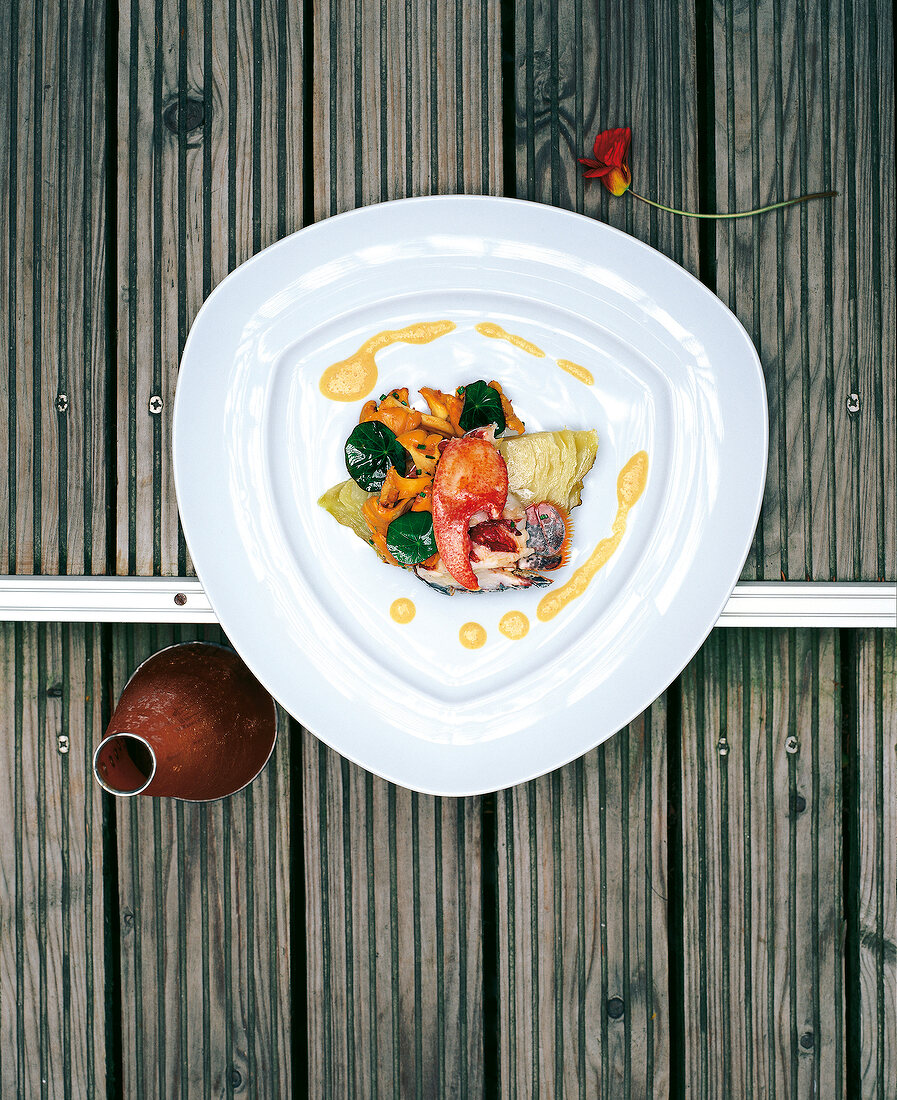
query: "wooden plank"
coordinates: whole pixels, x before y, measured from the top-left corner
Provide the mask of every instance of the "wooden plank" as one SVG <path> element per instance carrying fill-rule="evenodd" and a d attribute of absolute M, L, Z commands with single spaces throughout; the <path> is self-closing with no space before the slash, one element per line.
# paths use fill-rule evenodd
<path fill-rule="evenodd" d="M 290 986 L 290 740 L 282 714 L 278 744 L 266 769 L 248 788 L 229 798 L 206 804 L 137 797 L 116 803 L 120 903 L 123 1088 L 127 1096 L 251 1095 L 279 1097 L 289 1093 L 292 1069 Z M 113 670 L 116 699 L 133 670 L 151 654 L 171 644 L 191 640 L 226 642 L 218 628 L 118 627 L 114 628 Z"/>
<path fill-rule="evenodd" d="M 302 224 L 302 9 L 268 0 L 199 5 L 135 0 L 121 9 L 119 29 L 119 410 L 117 572 L 135 574 L 191 572 L 191 567 L 178 522 L 170 462 L 170 418 L 179 358 L 190 323 L 202 301 L 226 273 L 264 246 Z M 118 809 L 119 886 L 121 905 L 124 1090 L 130 1095 L 287 1094 L 293 1080 L 291 1022 L 290 803 L 289 738 L 282 735 L 270 766 L 245 792 L 211 805 L 137 799 Z M 179 631 L 124 627 L 116 632 L 115 672 L 118 689 L 142 657 L 172 641 L 208 635 L 187 626 Z M 162 411 L 155 415 L 148 405 L 153 394 L 162 397 Z"/>
<path fill-rule="evenodd" d="M 316 219 L 374 202 L 415 195 L 445 193 L 501 194 L 500 102 L 501 94 L 500 14 L 498 0 L 408 0 L 331 0 L 314 5 L 314 207 Z"/>
<path fill-rule="evenodd" d="M 309 988 L 309 1079 L 320 1094 L 479 1095 L 483 1088 L 480 825 L 480 799 L 442 800 L 412 794 L 369 776 L 308 736 L 304 745 L 305 849 Z M 314 6 L 314 209 L 317 219 L 371 202 L 427 193 L 500 193 L 500 15 L 497 0 L 474 2 L 332 0 Z"/>
<path fill-rule="evenodd" d="M 892 205 L 882 198 L 894 191 L 893 42 L 890 5 L 872 0 L 812 5 L 738 5 L 722 0 L 713 4 L 713 116 L 716 140 L 715 202 L 719 209 L 746 209 L 798 194 L 835 188 L 840 197 L 742 221 L 718 223 L 715 234 L 715 288 L 744 323 L 759 352 L 767 378 L 770 410 L 770 457 L 766 494 L 756 539 L 743 576 L 754 579 L 874 580 L 893 575 L 897 566 L 894 502 L 895 439 L 884 427 L 884 410 L 894 403 L 894 334 L 882 318 L 893 315 L 894 226 Z M 849 412 L 851 393 L 859 396 L 859 411 Z"/>
<path fill-rule="evenodd" d="M 0 704 L 5 735 L 0 750 L 0 831 L 6 848 L 0 867 L 0 1094 L 61 1096 L 100 1094 L 106 1077 L 106 1047 L 103 876 L 103 820 L 100 788 L 92 781 L 92 752 L 101 728 L 100 629 L 92 625 L 4 624 L 0 626 Z"/>
<path fill-rule="evenodd" d="M 669 1088 L 669 1019 L 665 908 L 666 814 L 653 812 L 666 801 L 666 760 L 663 741 L 664 707 L 660 702 L 636 724 L 572 766 L 499 798 L 498 811 L 500 921 L 501 1074 L 503 1091 L 510 1095 L 664 1095 Z M 585 182 L 577 157 L 589 155 L 595 134 L 610 126 L 630 125 L 633 133 L 631 164 L 638 190 L 675 206 L 697 207 L 696 65 L 694 12 L 691 5 L 599 5 L 597 12 L 576 0 L 537 5 L 520 0 L 515 9 L 516 195 L 583 212 L 643 239 L 698 274 L 697 225 L 609 195 L 597 181 Z"/>
<path fill-rule="evenodd" d="M 0 95 L 0 278 L 6 304 L 0 314 L 0 343 L 6 350 L 6 367 L 0 374 L 0 407 L 6 409 L 0 424 L 0 448 L 7 468 L 0 490 L 0 554 L 5 572 L 88 574 L 106 571 L 106 360 L 104 246 L 106 227 L 105 174 L 105 5 L 98 0 L 77 6 L 25 0 L 4 6 L 0 16 L 0 69 L 5 87 Z"/>
<path fill-rule="evenodd" d="M 343 760 L 307 733 L 303 742 L 309 1022 L 309 1083 L 322 1098 L 355 1095 L 445 1096 L 483 1094 L 482 981 L 478 800 L 431 798 L 398 788 Z"/>
<path fill-rule="evenodd" d="M 897 443 L 893 423 L 897 392 L 894 365 L 897 358 L 897 336 L 893 322 L 897 305 L 897 287 L 893 276 L 897 254 L 897 218 L 892 197 L 897 189 L 897 166 L 895 162 L 894 51 L 893 5 L 885 0 L 854 0 L 852 8 L 845 3 L 844 42 L 847 69 L 844 114 L 849 162 L 844 162 L 846 210 L 854 215 L 848 225 L 847 288 L 851 391 L 860 396 L 860 411 L 851 420 L 852 499 L 855 503 L 853 566 L 857 579 L 878 579 L 897 575 L 897 500 L 893 491 L 897 476 Z M 837 243 L 832 267 L 839 267 Z"/>
<path fill-rule="evenodd" d="M 684 1075 L 689 1095 L 841 1096 L 844 1088 L 844 1029 L 841 945 L 841 756 L 838 634 L 831 631 L 726 631 L 715 631 L 682 677 L 682 824 L 685 986 Z"/>
<path fill-rule="evenodd" d="M 858 875 L 859 1002 L 855 1007 L 859 1022 L 861 1095 L 883 1100 L 897 1096 L 897 886 L 897 639 L 892 631 L 865 631 L 857 633 L 857 651 Z"/>
<path fill-rule="evenodd" d="M 599 3 L 596 9 L 578 0 L 554 0 L 551 4 L 517 0 L 515 58 L 517 196 L 576 210 L 627 232 L 661 250 L 696 275 L 698 271 L 698 231 L 696 223 L 654 210 L 628 196 L 612 197 L 598 180 L 584 180 L 578 158 L 591 155 L 595 135 L 606 128 L 629 125 L 632 129 L 631 165 L 634 189 L 660 202 L 696 210 L 698 201 L 695 27 L 693 4 L 685 0 L 661 6 L 645 0 L 624 4 Z"/>
<path fill-rule="evenodd" d="M 302 207 L 301 7 L 268 0 L 244 0 L 231 4 L 184 5 L 177 0 L 134 0 L 121 8 L 119 29 L 118 216 L 119 330 L 117 551 L 116 572 L 127 574 L 184 574 L 193 572 L 177 516 L 170 456 L 170 425 L 178 363 L 190 324 L 203 299 L 224 275 L 259 249 L 300 227 Z M 155 414 L 149 403 L 154 395 L 164 402 Z"/>
<path fill-rule="evenodd" d="M 498 905 L 501 1092 L 507 1097 L 662 1097 L 669 1093 L 669 1011 L 666 910 L 666 707 L 663 698 L 631 724 L 593 752 L 558 771 L 498 795 Z"/>

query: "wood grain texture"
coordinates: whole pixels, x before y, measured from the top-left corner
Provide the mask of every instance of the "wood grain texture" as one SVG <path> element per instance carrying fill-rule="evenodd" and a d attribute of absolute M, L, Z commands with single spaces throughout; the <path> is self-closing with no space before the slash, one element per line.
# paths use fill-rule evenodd
<path fill-rule="evenodd" d="M 308 734 L 303 741 L 309 1028 L 309 1089 L 316 1096 L 479 1096 L 483 1089 L 482 985 L 479 800 L 431 798 L 390 785 L 343 759 Z"/>
<path fill-rule="evenodd" d="M 501 87 L 500 17 L 498 0 L 325 0 L 314 5 L 314 211 L 317 219 L 370 203 L 409 196 L 445 193 L 501 194 Z"/>
<path fill-rule="evenodd" d="M 748 209 L 795 195 L 834 188 L 839 196 L 742 221 L 716 223 L 714 261 L 716 290 L 744 323 L 759 352 L 767 380 L 770 415 L 770 454 L 766 493 L 755 542 L 743 574 L 746 579 L 880 580 L 897 571 L 897 541 L 894 505 L 895 436 L 884 425 L 883 410 L 894 407 L 894 326 L 883 321 L 894 314 L 894 211 L 885 197 L 894 193 L 893 39 L 891 5 L 870 0 L 837 0 L 810 6 L 778 2 L 759 5 L 720 0 L 713 5 L 712 45 L 715 170 L 711 198 L 719 210 Z M 859 395 L 859 411 L 848 411 L 849 395 Z"/>
<path fill-rule="evenodd" d="M 852 217 L 848 222 L 847 248 L 842 251 L 835 238 L 832 265 L 843 272 L 846 252 L 848 323 L 852 390 L 860 397 L 860 410 L 851 426 L 853 490 L 856 513 L 852 545 L 853 567 L 857 579 L 882 580 L 897 575 L 897 440 L 894 412 L 897 407 L 897 382 L 894 365 L 897 360 L 897 287 L 894 276 L 897 253 L 897 219 L 893 199 L 897 186 L 897 164 L 895 160 L 894 53 L 893 5 L 885 0 L 855 0 L 851 6 L 844 0 L 844 38 L 846 81 L 844 118 L 846 125 L 846 204 Z"/>
<path fill-rule="evenodd" d="M 841 737 L 838 636 L 831 631 L 716 630 L 682 676 L 682 798 L 685 1013 L 684 1073 L 687 1096 L 843 1096 L 844 1023 L 841 942 Z"/>
<path fill-rule="evenodd" d="M 177 516 L 170 460 L 170 422 L 178 362 L 190 323 L 202 301 L 227 272 L 264 246 L 301 226 L 302 80 L 301 8 L 265 0 L 196 4 L 134 2 L 121 8 L 119 28 L 119 328 L 117 572 L 186 574 L 191 568 Z M 287 1095 L 293 1078 L 290 1012 L 289 739 L 281 735 L 275 756 L 262 776 L 245 791 L 213 805 L 133 801 L 118 812 L 122 949 L 123 1084 L 128 1095 Z M 117 633 L 115 676 L 118 690 L 141 659 L 177 636 L 169 630 L 123 629 Z M 159 416 L 148 408 L 152 394 L 164 400 Z"/>
<path fill-rule="evenodd" d="M 0 558 L 4 572 L 91 574 L 106 571 L 106 369 L 105 286 L 105 4 L 97 0 L 78 5 L 27 0 L 3 5 L 0 20 L 0 272 L 4 306 L 0 313 L 0 345 L 5 349 L 6 365 L 0 373 L 0 451 L 4 472 L 0 486 Z"/>
<path fill-rule="evenodd" d="M 501 1071 L 503 1092 L 519 1096 L 665 1095 L 669 1087 L 669 1017 L 665 911 L 666 813 L 666 769 L 663 739 L 664 707 L 659 703 L 640 721 L 574 766 L 500 797 L 498 834 L 500 853 L 500 928 L 507 928 L 507 951 L 501 950 Z M 596 132 L 612 126 L 630 125 L 633 132 L 631 164 L 640 191 L 675 205 L 695 207 L 698 198 L 696 29 L 692 4 L 584 4 L 577 0 L 519 0 L 515 7 L 516 195 L 576 210 L 645 240 L 697 274 L 699 266 L 697 225 L 608 194 L 598 181 L 584 181 L 578 157 L 589 155 Z"/>
<path fill-rule="evenodd" d="M 172 476 L 170 426 L 178 364 L 190 324 L 203 300 L 224 275 L 257 251 L 302 225 L 302 55 L 300 6 L 261 0 L 186 5 L 178 0 L 133 0 L 121 6 L 119 29 L 118 209 L 119 347 L 118 363 L 117 572 L 124 574 L 185 574 L 193 571 L 179 525 Z M 164 403 L 158 415 L 149 410 L 153 395 Z"/>
<path fill-rule="evenodd" d="M 0 754 L 0 836 L 4 848 L 0 869 L 0 1093 L 5 1096 L 101 1095 L 106 1077 L 106 1050 L 103 873 L 103 822 L 101 793 L 92 776 L 92 753 L 101 728 L 100 629 L 92 625 L 2 624 L 0 628 L 0 718 L 4 732 Z"/>
<path fill-rule="evenodd" d="M 598 180 L 584 180 L 578 158 L 591 155 L 595 134 L 609 127 L 630 126 L 633 134 L 630 160 L 636 188 L 653 199 L 681 207 L 696 208 L 698 193 L 696 101 L 696 36 L 693 4 L 687 0 L 658 5 L 646 0 L 623 4 L 600 0 L 593 4 L 575 0 L 516 0 L 516 69 L 515 73 L 517 196 L 579 211 L 648 242 L 697 275 L 698 271 L 698 230 L 695 223 L 651 209 L 628 196 L 613 198 Z"/>
<path fill-rule="evenodd" d="M 441 800 L 412 794 L 373 778 L 308 736 L 304 750 L 305 865 L 309 991 L 309 1082 L 317 1095 L 461 1096 L 482 1094 L 484 1076 L 481 929 L 481 800 Z M 318 219 L 371 202 L 430 193 L 501 193 L 500 21 L 497 0 L 472 2 L 332 0 L 314 5 L 314 212 Z"/>
<path fill-rule="evenodd" d="M 862 1096 L 884 1100 L 897 1098 L 897 639 L 894 632 L 864 631 L 857 635 L 857 680 L 856 684 L 858 779 L 857 803 L 859 864 L 858 868 L 859 978 L 859 1022 L 860 1066 Z"/>
<path fill-rule="evenodd" d="M 277 746 L 265 770 L 247 789 L 226 799 L 204 804 L 138 797 L 116 801 L 121 949 L 122 1086 L 126 1096 L 284 1096 L 290 1093 L 292 1048 L 290 986 L 290 740 L 282 714 Z M 226 641 L 217 628 L 115 627 L 113 657 L 114 699 L 142 660 L 168 645 L 187 640 Z"/>
<path fill-rule="evenodd" d="M 498 896 L 501 1095 L 512 1097 L 662 1097 L 669 1094 L 669 1006 L 666 909 L 666 706 L 662 698 L 628 727 L 583 758 L 543 778 L 498 795 Z"/>

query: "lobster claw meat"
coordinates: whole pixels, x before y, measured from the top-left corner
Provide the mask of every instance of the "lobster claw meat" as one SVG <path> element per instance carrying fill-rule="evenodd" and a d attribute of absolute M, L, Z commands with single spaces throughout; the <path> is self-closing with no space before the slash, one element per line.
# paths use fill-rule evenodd
<path fill-rule="evenodd" d="M 444 566 L 458 584 L 470 591 L 479 590 L 479 583 L 470 563 L 471 541 L 468 528 L 470 519 L 478 512 L 485 512 L 492 521 L 501 517 L 508 495 L 508 477 L 505 461 L 489 439 L 467 436 L 449 441 L 442 452 L 433 483 L 432 494 L 433 526 L 436 544 Z"/>

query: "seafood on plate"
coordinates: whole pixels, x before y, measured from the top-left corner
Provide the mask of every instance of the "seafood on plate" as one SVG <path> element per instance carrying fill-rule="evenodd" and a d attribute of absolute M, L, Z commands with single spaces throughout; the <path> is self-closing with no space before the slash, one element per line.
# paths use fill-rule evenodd
<path fill-rule="evenodd" d="M 598 439 L 595 430 L 527 433 L 499 383 L 476 381 L 448 394 L 425 386 L 420 392 L 429 407 L 426 413 L 411 406 L 406 387 L 366 403 L 344 449 L 350 478 L 326 491 L 318 501 L 334 518 L 371 544 L 384 562 L 411 570 L 423 582 L 442 593 L 489 592 L 551 585 L 550 572 L 566 564 L 573 528 L 568 513 L 581 502 L 582 482 L 596 459 Z"/>

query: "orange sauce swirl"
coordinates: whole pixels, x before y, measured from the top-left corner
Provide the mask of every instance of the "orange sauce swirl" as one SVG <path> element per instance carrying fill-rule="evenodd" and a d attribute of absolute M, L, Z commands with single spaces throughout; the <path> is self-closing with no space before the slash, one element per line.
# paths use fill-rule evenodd
<path fill-rule="evenodd" d="M 646 451 L 639 451 L 629 459 L 620 472 L 617 483 L 618 510 L 613 524 L 611 536 L 600 541 L 584 564 L 575 570 L 571 578 L 563 585 L 544 596 L 538 604 L 537 615 L 541 621 L 549 621 L 570 602 L 584 593 L 592 579 L 607 562 L 620 544 L 626 529 L 628 513 L 643 493 L 647 481 L 649 462 Z"/>
<path fill-rule="evenodd" d="M 398 330 L 385 330 L 367 339 L 354 354 L 345 359 L 332 364 L 322 374 L 319 384 L 320 391 L 326 397 L 334 401 L 351 402 L 365 398 L 375 386 L 378 374 L 375 356 L 378 351 L 397 343 L 423 344 L 428 343 L 454 330 L 456 326 L 454 322 L 442 320 L 430 322 L 420 322 Z"/>
<path fill-rule="evenodd" d="M 494 339 L 501 339 L 506 341 L 535 357 L 544 358 L 546 353 L 541 349 L 521 336 L 509 333 L 500 325 L 490 322 L 483 322 L 475 325 L 475 330 L 482 335 Z"/>

